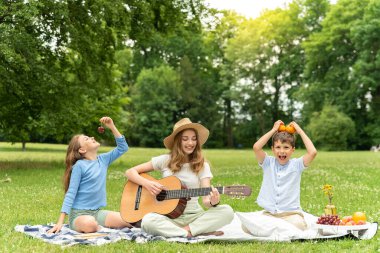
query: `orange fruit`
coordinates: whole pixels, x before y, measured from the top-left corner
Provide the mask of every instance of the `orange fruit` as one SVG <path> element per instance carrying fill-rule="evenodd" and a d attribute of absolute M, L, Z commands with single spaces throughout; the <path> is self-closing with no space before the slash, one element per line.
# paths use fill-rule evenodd
<path fill-rule="evenodd" d="M 364 212 L 355 212 L 352 217 L 352 220 L 356 223 L 354 224 L 358 224 L 359 221 L 361 221 L 365 223 L 366 221 L 366 216 Z"/>
<path fill-rule="evenodd" d="M 286 132 L 291 133 L 289 134 L 294 134 L 296 132 L 295 128 L 291 125 L 287 125 L 289 126 L 286 126 Z"/>
<path fill-rule="evenodd" d="M 278 129 L 279 133 L 280 132 L 286 131 L 286 128 L 284 124 L 281 124 Z"/>

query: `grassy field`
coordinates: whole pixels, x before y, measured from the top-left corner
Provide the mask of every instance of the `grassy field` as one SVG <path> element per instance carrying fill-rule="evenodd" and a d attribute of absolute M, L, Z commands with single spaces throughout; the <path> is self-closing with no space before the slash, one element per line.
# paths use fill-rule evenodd
<path fill-rule="evenodd" d="M 193 245 L 159 242 L 140 244 L 124 241 L 99 247 L 87 246 L 76 246 L 64 249 L 59 246 L 48 244 L 14 231 L 14 226 L 18 224 L 44 224 L 56 221 L 62 204 L 63 194 L 61 179 L 64 169 L 64 161 L 66 145 L 32 144 L 27 143 L 27 151 L 22 153 L 20 144 L 0 143 L 0 181 L 10 177 L 11 182 L 0 182 L 1 217 L 0 228 L 0 252 L 138 252 L 283 252 L 380 252 L 380 232 L 370 241 L 362 241 L 349 239 L 320 241 L 310 241 L 286 243 L 267 243 L 255 242 L 233 243 L 202 243 Z M 310 168 L 303 173 L 301 189 L 301 204 L 304 210 L 316 215 L 320 215 L 328 201 L 319 187 L 327 183 L 334 186 L 334 203 L 338 208 L 339 215 L 349 215 L 356 211 L 365 211 L 369 221 L 378 221 L 380 217 L 380 153 L 364 152 L 320 152 Z M 206 157 L 211 163 L 214 176 L 213 185 L 247 184 L 253 188 L 253 195 L 245 200 L 233 199 L 223 196 L 222 202 L 231 205 L 235 211 L 247 212 L 261 209 L 255 202 L 259 191 L 262 178 L 262 171 L 258 166 L 251 150 L 205 150 Z M 124 156 L 113 163 L 108 172 L 107 184 L 108 204 L 107 209 L 118 210 L 122 191 L 125 179 L 123 175 L 125 170 L 139 163 L 147 161 L 153 156 L 165 153 L 165 149 L 153 149 L 131 148 Z M 110 147 L 101 147 L 100 152 L 108 151 Z M 295 152 L 295 157 L 302 155 L 302 150 Z"/>

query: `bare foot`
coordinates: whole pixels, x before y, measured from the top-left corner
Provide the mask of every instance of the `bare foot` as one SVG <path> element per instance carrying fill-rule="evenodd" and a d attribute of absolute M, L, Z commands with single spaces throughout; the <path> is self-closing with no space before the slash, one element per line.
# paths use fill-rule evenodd
<path fill-rule="evenodd" d="M 190 228 L 187 224 L 185 227 L 182 228 L 184 229 L 188 232 L 187 237 L 189 238 L 194 236 L 191 234 Z"/>
<path fill-rule="evenodd" d="M 224 232 L 222 231 L 214 231 L 212 232 L 204 233 L 197 235 L 200 236 L 208 236 L 212 235 L 216 236 L 220 236 L 224 235 Z"/>

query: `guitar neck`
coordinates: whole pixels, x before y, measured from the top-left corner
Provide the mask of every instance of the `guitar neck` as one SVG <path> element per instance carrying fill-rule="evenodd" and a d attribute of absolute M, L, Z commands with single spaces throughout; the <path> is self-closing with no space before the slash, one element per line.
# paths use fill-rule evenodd
<path fill-rule="evenodd" d="M 165 199 L 174 199 L 187 198 L 200 196 L 204 196 L 209 195 L 212 190 L 212 188 L 210 187 L 206 187 L 204 188 L 194 188 L 190 189 L 172 190 L 167 190 L 166 193 Z M 213 187 L 217 189 L 220 194 L 224 194 L 224 187 L 223 186 L 219 187 Z"/>

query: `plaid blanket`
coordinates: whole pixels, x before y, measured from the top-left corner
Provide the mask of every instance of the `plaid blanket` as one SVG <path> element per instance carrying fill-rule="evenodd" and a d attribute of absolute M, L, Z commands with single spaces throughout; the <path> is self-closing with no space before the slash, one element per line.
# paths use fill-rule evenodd
<path fill-rule="evenodd" d="M 54 226 L 53 224 L 49 225 L 19 225 L 15 226 L 15 230 L 26 234 L 34 238 L 40 239 L 46 242 L 63 246 L 72 246 L 78 244 L 92 245 L 96 246 L 116 242 L 122 240 L 134 241 L 137 243 L 144 243 L 150 241 L 161 240 L 165 240 L 165 237 L 153 236 L 148 234 L 140 231 L 134 231 L 134 229 L 125 228 L 120 230 L 116 229 L 103 228 L 99 231 L 95 233 L 82 234 L 70 229 L 67 224 L 64 225 L 59 233 L 55 234 L 46 232 Z"/>
<path fill-rule="evenodd" d="M 15 231 L 24 233 L 30 236 L 44 241 L 45 242 L 60 245 L 64 247 L 72 246 L 78 244 L 98 246 L 104 244 L 113 243 L 122 240 L 133 241 L 137 243 L 145 243 L 153 241 L 162 241 L 186 243 L 196 243 L 208 240 L 209 238 L 215 236 L 199 236 L 190 238 L 180 237 L 167 238 L 160 236 L 154 236 L 146 233 L 137 228 L 128 228 L 118 229 L 102 228 L 99 232 L 83 234 L 70 229 L 67 224 L 64 225 L 59 233 L 55 234 L 46 232 L 55 225 L 51 224 L 48 225 L 15 225 Z"/>
<path fill-rule="evenodd" d="M 377 223 L 372 223 L 369 229 L 364 233 L 360 234 L 345 232 L 333 232 L 327 235 L 320 235 L 316 229 L 310 229 L 301 234 L 295 234 L 290 231 L 285 230 L 281 230 L 281 236 L 274 236 L 274 234 L 261 236 L 254 233 L 248 234 L 242 230 L 242 222 L 246 227 L 249 222 L 262 220 L 261 212 L 241 213 L 237 212 L 233 221 L 228 225 L 220 229 L 225 234 L 221 236 L 209 235 L 211 236 L 198 236 L 190 238 L 180 237 L 167 238 L 160 236 L 154 236 L 146 233 L 137 228 L 112 229 L 106 228 L 102 228 L 99 232 L 84 234 L 69 229 L 68 225 L 64 225 L 59 233 L 55 234 L 48 234 L 47 231 L 54 226 L 54 224 L 44 225 L 16 225 L 15 230 L 26 234 L 30 236 L 44 241 L 45 242 L 60 245 L 64 247 L 72 246 L 78 244 L 91 245 L 95 246 L 100 245 L 117 242 L 123 240 L 132 241 L 138 243 L 146 243 L 152 241 L 161 241 L 185 243 L 198 243 L 208 241 L 276 241 L 289 242 L 295 240 L 299 240 L 328 239 L 347 236 L 358 239 L 370 239 L 377 233 Z M 318 218 L 309 214 L 310 219 Z M 254 227 L 259 228 L 258 224 L 254 223 Z M 275 231 L 279 231 L 277 228 Z"/>

